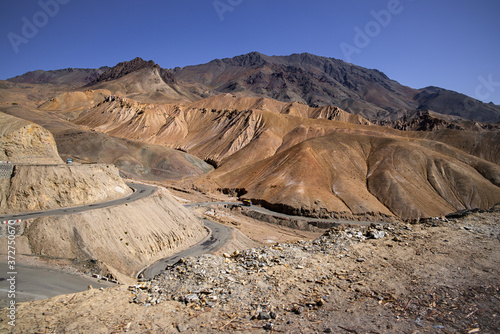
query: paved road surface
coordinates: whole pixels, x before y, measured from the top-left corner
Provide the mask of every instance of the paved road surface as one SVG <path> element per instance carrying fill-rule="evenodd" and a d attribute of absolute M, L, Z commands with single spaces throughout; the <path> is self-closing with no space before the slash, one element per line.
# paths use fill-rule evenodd
<path fill-rule="evenodd" d="M 63 294 L 78 292 L 86 290 L 89 284 L 98 287 L 113 286 L 113 284 L 98 284 L 96 279 L 73 275 L 54 269 L 47 269 L 25 265 L 17 263 L 16 288 L 16 302 L 44 299 Z M 203 218 L 204 225 L 212 231 L 209 238 L 190 248 L 166 259 L 161 260 L 145 270 L 146 277 L 152 277 L 164 269 L 166 265 L 176 263 L 181 257 L 195 256 L 215 251 L 224 245 L 231 236 L 231 228 Z M 76 207 L 36 212 L 4 215 L 0 217 L 0 221 L 18 219 L 22 220 L 46 216 L 57 216 L 76 213 L 118 205 L 134 201 L 152 195 L 157 189 L 156 187 L 135 183 L 126 183 L 134 189 L 134 193 L 124 198 L 107 202 Z M 6 306 L 8 302 L 7 295 L 9 288 L 7 263 L 0 261 L 0 307 Z"/>
<path fill-rule="evenodd" d="M 85 291 L 90 283 L 95 287 L 106 286 L 111 284 L 97 284 L 95 279 L 81 277 L 50 269 L 43 269 L 20 264 L 17 264 L 16 287 L 16 297 L 17 302 L 47 298 L 62 294 Z M 161 260 L 144 270 L 143 275 L 147 278 L 153 277 L 161 272 L 167 265 L 175 263 L 183 257 L 195 256 L 216 251 L 225 244 L 231 235 L 231 228 L 203 218 L 204 223 L 211 231 L 211 236 L 200 243 L 182 252 Z M 15 219 L 27 219 L 45 216 L 56 216 L 76 213 L 118 205 L 134 201 L 151 195 L 156 191 L 157 187 L 134 183 L 126 183 L 135 190 L 133 194 L 124 198 L 107 202 L 76 207 L 20 214 L 13 214 L 0 216 L 0 221 Z M 366 224 L 370 222 L 355 222 L 330 219 L 321 219 L 293 216 L 275 212 L 256 206 L 252 206 L 248 209 L 275 216 L 299 220 L 357 224 Z M 0 291 L 2 295 L 0 302 L 0 307 L 5 306 L 7 301 L 8 282 L 6 281 L 8 272 L 6 263 L 0 261 Z M 192 203 L 183 205 L 188 208 L 202 206 L 239 204 L 239 202 L 206 202 L 204 203 Z"/>
<path fill-rule="evenodd" d="M 97 280 L 93 279 L 69 274 L 53 269 L 45 269 L 16 263 L 17 272 L 16 279 L 16 301 L 20 302 L 47 298 L 62 294 L 78 292 L 86 290 L 89 284 L 95 287 L 108 286 L 112 286 L 112 284 L 97 284 Z M 18 219 L 22 220 L 46 216 L 57 216 L 82 212 L 86 211 L 114 206 L 135 201 L 153 194 L 158 188 L 136 183 L 127 183 L 127 185 L 134 189 L 134 193 L 124 198 L 106 202 L 76 207 L 36 212 L 17 214 L 12 214 L 0 216 L 0 221 Z M 9 283 L 6 281 L 8 269 L 7 268 L 6 257 L 0 263 L 0 307 L 6 306 L 7 300 L 7 294 Z"/>
<path fill-rule="evenodd" d="M 208 202 L 192 203 L 184 204 L 184 207 L 189 208 L 199 207 L 203 206 L 220 205 L 241 205 L 241 203 L 239 202 L 226 201 L 222 202 Z"/>
<path fill-rule="evenodd" d="M 91 210 L 104 208 L 118 205 L 135 201 L 149 196 L 156 192 L 157 188 L 152 186 L 136 183 L 127 183 L 128 186 L 134 189 L 134 193 L 126 197 L 119 199 L 102 203 L 99 203 L 81 206 L 69 208 L 63 208 L 59 209 L 35 212 L 3 215 L 0 216 L 0 221 L 13 220 L 21 219 L 22 220 L 47 216 L 58 216 L 83 212 Z"/>
<path fill-rule="evenodd" d="M 98 283 L 97 279 L 93 279 L 89 277 L 74 275 L 57 270 L 29 266 L 20 264 L 16 264 L 16 268 L 17 274 L 15 275 L 16 281 L 16 303 L 34 300 L 44 299 L 63 294 L 73 293 L 87 290 L 88 285 L 92 285 L 94 288 L 116 286 L 115 284 L 109 283 Z M 6 280 L 11 276 L 6 274 L 9 272 L 6 263 L 0 263 L 0 307 L 5 307 L 10 300 L 7 298 L 10 287 L 10 282 Z"/>
<path fill-rule="evenodd" d="M 203 219 L 204 225 L 211 230 L 211 234 L 209 238 L 194 246 L 186 250 L 167 258 L 165 258 L 153 264 L 142 272 L 144 278 L 152 278 L 161 272 L 168 265 L 174 264 L 184 257 L 198 256 L 204 254 L 210 253 L 215 251 L 222 247 L 228 240 L 231 237 L 232 231 L 230 227 L 216 223 L 207 219 Z"/>
<path fill-rule="evenodd" d="M 252 205 L 250 206 L 243 206 L 246 208 L 258 212 L 272 216 L 289 219 L 311 222 L 315 222 L 334 223 L 341 224 L 364 225 L 369 225 L 373 223 L 368 221 L 353 221 L 334 219 L 312 218 L 313 217 L 299 216 L 289 215 L 269 210 L 259 206 Z M 199 207 L 203 206 L 222 205 L 241 205 L 241 203 L 239 202 L 221 201 L 223 202 L 209 202 L 191 203 L 183 205 L 187 208 Z"/>

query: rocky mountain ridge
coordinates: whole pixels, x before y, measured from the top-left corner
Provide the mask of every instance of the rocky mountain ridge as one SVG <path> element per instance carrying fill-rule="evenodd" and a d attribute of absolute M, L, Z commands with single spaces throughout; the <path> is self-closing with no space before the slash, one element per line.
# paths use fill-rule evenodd
<path fill-rule="evenodd" d="M 434 112 L 431 110 L 424 110 L 420 109 L 413 112 L 410 112 L 399 119 L 388 121 L 377 122 L 379 125 L 392 127 L 399 130 L 406 131 L 434 131 L 444 129 L 452 129 L 466 131 L 496 131 L 500 130 L 500 123 L 482 123 L 464 119 L 460 117 L 442 114 Z"/>
<path fill-rule="evenodd" d="M 356 219 L 363 216 L 410 219 L 420 217 L 438 216 L 461 209 L 486 208 L 500 201 L 499 174 L 500 148 L 497 143 L 500 133 L 494 125 L 487 125 L 434 111 L 425 114 L 411 109 L 420 106 L 413 98 L 419 91 L 402 86 L 378 71 L 365 69 L 333 59 L 304 54 L 280 57 L 251 54 L 214 61 L 207 64 L 169 70 L 176 80 L 163 80 L 161 68 L 153 62 L 140 59 L 119 64 L 105 73 L 90 90 L 64 93 L 39 106 L 37 110 L 26 110 L 19 106 L 1 107 L 16 115 L 36 119 L 54 132 L 64 156 L 89 161 L 113 162 L 127 174 L 174 178 L 193 177 L 184 182 L 203 191 L 242 189 L 245 196 L 269 208 L 291 214 Z M 333 105 L 311 107 L 305 101 L 284 102 L 260 96 L 251 90 L 256 89 L 268 94 L 284 89 L 299 93 L 317 94 L 322 86 L 338 89 L 341 97 L 359 106 L 378 103 L 384 111 L 375 113 L 380 119 L 400 115 L 405 117 L 396 121 L 376 122 L 400 129 L 433 131 L 403 131 L 375 125 L 368 119 Z M 432 88 L 433 94 L 422 94 L 418 98 L 427 101 L 436 101 L 442 91 Z M 236 83 L 233 93 L 216 94 L 229 82 Z M 261 72 L 263 80 L 251 81 L 244 79 Z M 457 94 L 448 94 L 455 100 Z"/>
<path fill-rule="evenodd" d="M 106 66 L 104 66 L 97 69 L 69 68 L 58 70 L 51 70 L 47 71 L 41 70 L 31 71 L 21 75 L 8 79 L 10 81 L 20 83 L 64 84 L 87 84 L 93 81 L 110 68 Z"/>
<path fill-rule="evenodd" d="M 122 62 L 118 64 L 104 72 L 86 85 L 91 86 L 103 82 L 118 79 L 130 73 L 144 69 L 157 69 L 159 72 L 161 77 L 165 83 L 170 84 L 175 83 L 175 77 L 167 70 L 163 69 L 158 65 L 151 60 L 149 61 L 144 61 L 142 58 L 138 57 L 130 61 Z"/>
<path fill-rule="evenodd" d="M 120 63 L 104 72 L 103 68 L 99 69 L 100 75 L 93 75 L 94 80 L 85 83 L 89 87 L 107 89 L 129 96 L 140 96 L 143 101 L 167 102 L 174 100 L 194 101 L 223 93 L 229 93 L 240 96 L 265 97 L 285 102 L 301 102 L 313 107 L 332 105 L 374 121 L 388 121 L 397 119 L 416 109 L 430 109 L 442 114 L 448 114 L 479 122 L 500 122 L 500 106 L 484 103 L 462 94 L 435 87 L 429 87 L 418 89 L 407 87 L 389 78 L 383 72 L 350 64 L 337 59 L 317 56 L 308 53 L 294 54 L 287 56 L 268 56 L 255 52 L 230 58 L 219 59 L 203 64 L 171 69 L 163 69 L 152 61 L 145 61 L 140 58 Z M 32 82 L 31 76 L 26 74 L 9 80 L 20 82 Z M 122 79 L 127 77 L 131 77 L 128 81 Z M 118 86 L 113 81 L 121 82 Z"/>

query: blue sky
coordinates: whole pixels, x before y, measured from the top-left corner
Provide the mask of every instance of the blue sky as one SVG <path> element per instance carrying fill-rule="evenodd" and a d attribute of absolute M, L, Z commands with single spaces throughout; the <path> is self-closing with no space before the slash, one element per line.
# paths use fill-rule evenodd
<path fill-rule="evenodd" d="M 39 0 L 0 1 L 0 80 L 38 69 L 57 69 L 70 67 L 93 68 L 105 65 L 109 66 L 138 56 L 155 62 L 166 68 L 204 63 L 216 58 L 225 58 L 256 51 L 269 55 L 285 55 L 304 52 L 341 59 L 365 67 L 378 69 L 403 84 L 415 88 L 433 85 L 461 92 L 487 102 L 500 103 L 500 1 L 496 0 L 307 0 L 136 0 Z"/>

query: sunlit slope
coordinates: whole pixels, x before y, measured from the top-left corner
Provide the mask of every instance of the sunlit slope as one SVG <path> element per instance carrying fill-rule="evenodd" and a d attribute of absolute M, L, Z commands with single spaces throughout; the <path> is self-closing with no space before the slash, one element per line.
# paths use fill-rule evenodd
<path fill-rule="evenodd" d="M 10 161 L 16 163 L 45 164 L 52 164 L 63 163 L 58 154 L 55 141 L 51 133 L 44 128 L 38 125 L 19 118 L 8 115 L 0 112 L 0 161 Z"/>
<path fill-rule="evenodd" d="M 245 197 L 262 200 L 271 206 L 287 206 L 286 211 L 294 214 L 331 215 L 335 212 L 356 215 L 368 213 L 391 215 L 406 218 L 437 216 L 465 208 L 490 207 L 500 201 L 500 167 L 441 144 L 437 147 L 426 141 L 342 133 L 335 133 L 305 141 L 264 160 L 253 163 L 227 173 L 216 172 L 211 176 L 221 185 L 228 188 L 245 188 L 248 192 Z"/>
<path fill-rule="evenodd" d="M 266 99 L 233 97 L 228 94 L 182 106 L 171 104 L 146 104 L 122 98 L 109 99 L 75 119 L 76 123 L 114 136 L 181 149 L 209 162 L 218 168 L 213 172 L 196 180 L 209 188 L 244 188 L 248 193 L 244 196 L 261 201 L 264 205 L 295 214 L 321 215 L 325 216 L 370 214 L 406 218 L 437 216 L 465 208 L 487 208 L 500 201 L 500 166 L 469 154 L 473 153 L 470 147 L 463 150 L 443 143 L 452 139 L 441 138 L 442 142 L 431 140 L 432 136 L 416 132 L 404 132 L 380 126 L 359 124 L 359 118 L 346 122 L 321 117 L 317 119 L 311 116 L 311 108 L 299 105 L 294 113 L 288 112 L 292 105 Z"/>

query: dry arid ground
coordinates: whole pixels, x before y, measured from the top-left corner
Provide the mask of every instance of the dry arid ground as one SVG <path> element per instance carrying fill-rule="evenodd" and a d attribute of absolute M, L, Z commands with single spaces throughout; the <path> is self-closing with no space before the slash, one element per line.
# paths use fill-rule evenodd
<path fill-rule="evenodd" d="M 176 332 L 193 333 L 235 332 L 248 333 L 271 332 L 296 333 L 497 333 L 500 329 L 499 312 L 500 210 L 498 206 L 493 211 L 471 212 L 462 217 L 421 221 L 415 224 L 400 223 L 365 227 L 335 227 L 316 240 L 276 244 L 218 256 L 212 255 L 186 259 L 150 282 L 101 290 L 93 289 L 83 292 L 19 305 L 16 326 L 10 327 L 5 311 L 1 316 L 0 331 L 18 333 L 119 333 L 123 332 L 142 333 Z"/>
<path fill-rule="evenodd" d="M 90 259 L 126 285 L 18 304 L 16 326 L 9 326 L 8 312 L 0 312 L 0 332 L 29 333 L 212 333 L 217 332 L 358 333 L 499 333 L 499 203 L 495 209 L 408 223 L 411 219 L 443 216 L 456 211 L 477 208 L 485 210 L 500 202 L 500 151 L 500 106 L 478 102 L 473 114 L 467 106 L 468 96 L 432 86 L 418 90 L 403 86 L 378 71 L 304 53 L 281 57 L 270 57 L 255 53 L 169 70 L 138 58 L 109 68 L 32 72 L 9 81 L 0 81 L 0 160 L 31 165 L 57 164 L 62 166 L 15 166 L 11 175 L 0 182 L 0 211 L 9 212 L 86 204 L 120 196 L 125 186 L 119 176 L 168 186 L 150 197 L 121 206 L 56 218 L 45 217 L 26 222 L 25 234 L 17 239 L 23 254 L 50 257 L 49 265 L 85 265 Z M 204 216 L 234 228 L 233 238 L 214 254 L 182 260 L 151 281 L 136 283 L 135 273 L 147 265 L 203 240 L 206 233 L 197 216 Z M 254 220 L 232 204 L 193 208 L 182 208 L 183 203 L 228 201 L 228 195 L 248 199 L 268 209 L 291 215 L 378 222 L 371 226 L 338 226 L 328 230 L 293 230 L 305 225 L 271 218 L 289 227 Z M 62 162 L 71 157 L 76 163 L 69 167 Z M 79 171 L 88 163 L 98 164 Z"/>

